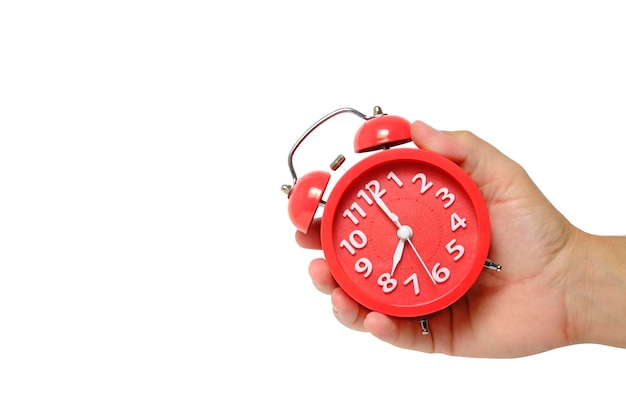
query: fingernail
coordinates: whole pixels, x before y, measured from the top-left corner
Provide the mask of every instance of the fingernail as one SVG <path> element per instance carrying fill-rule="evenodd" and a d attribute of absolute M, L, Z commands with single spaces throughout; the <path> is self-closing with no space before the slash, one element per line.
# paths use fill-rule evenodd
<path fill-rule="evenodd" d="M 440 132 L 438 129 L 436 129 L 430 125 L 424 122 L 420 121 L 418 121 L 422 124 L 428 129 L 433 132 L 437 133 Z"/>
<path fill-rule="evenodd" d="M 333 314 L 336 315 L 334 316 L 338 318 L 342 315 L 341 314 L 337 308 L 336 308 L 334 304 L 332 304 L 332 308 Z"/>

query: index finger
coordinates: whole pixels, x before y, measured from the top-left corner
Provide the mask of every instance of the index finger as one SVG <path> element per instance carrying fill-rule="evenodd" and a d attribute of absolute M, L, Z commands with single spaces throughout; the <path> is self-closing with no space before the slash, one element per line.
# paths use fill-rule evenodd
<path fill-rule="evenodd" d="M 314 249 L 318 250 L 322 248 L 321 245 L 320 229 L 321 219 L 316 217 L 313 221 L 307 233 L 306 234 L 300 231 L 296 231 L 295 237 L 297 244 L 304 248 L 309 249 Z"/>

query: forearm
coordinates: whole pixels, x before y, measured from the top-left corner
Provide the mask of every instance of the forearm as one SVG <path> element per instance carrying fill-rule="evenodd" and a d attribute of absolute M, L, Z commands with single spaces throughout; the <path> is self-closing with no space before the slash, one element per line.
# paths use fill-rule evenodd
<path fill-rule="evenodd" d="M 576 336 L 574 343 L 596 343 L 611 346 L 626 348 L 626 237 L 608 236 L 599 236 L 581 233 L 578 253 L 582 262 L 576 262 L 579 266 L 575 287 L 570 296 L 570 305 L 574 305 L 576 313 L 571 316 L 575 322 Z"/>

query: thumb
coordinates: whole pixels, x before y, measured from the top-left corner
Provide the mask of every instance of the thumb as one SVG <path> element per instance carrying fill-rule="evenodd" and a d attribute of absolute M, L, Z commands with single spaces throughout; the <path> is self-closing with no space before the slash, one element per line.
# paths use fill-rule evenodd
<path fill-rule="evenodd" d="M 494 182 L 498 182 L 498 177 L 503 173 L 515 172 L 520 169 L 518 165 L 495 148 L 472 133 L 467 131 L 440 131 L 420 121 L 415 121 L 411 127 L 411 137 L 415 144 L 420 148 L 437 153 L 453 161 L 463 169 L 481 189 L 485 186 Z"/>
<path fill-rule="evenodd" d="M 421 121 L 415 121 L 411 127 L 411 136 L 416 145 L 420 148 L 435 152 L 450 159 L 458 164 L 462 164 L 466 159 L 469 153 L 469 148 L 471 144 L 466 143 L 459 138 L 455 138 L 454 132 L 443 132 L 432 127 Z"/>

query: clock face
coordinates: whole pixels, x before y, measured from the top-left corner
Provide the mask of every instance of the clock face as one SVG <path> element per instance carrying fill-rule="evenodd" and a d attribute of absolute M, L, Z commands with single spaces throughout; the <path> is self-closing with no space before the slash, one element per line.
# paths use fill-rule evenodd
<path fill-rule="evenodd" d="M 324 208 L 321 227 L 322 248 L 331 271 L 340 286 L 355 300 L 369 309 L 393 316 L 412 317 L 430 314 L 449 306 L 467 292 L 481 272 L 487 257 L 490 241 L 489 219 L 486 206 L 477 187 L 463 170 L 448 159 L 428 151 L 409 148 L 397 148 L 378 152 L 362 160 L 347 171 L 339 180 L 333 189 Z"/>

